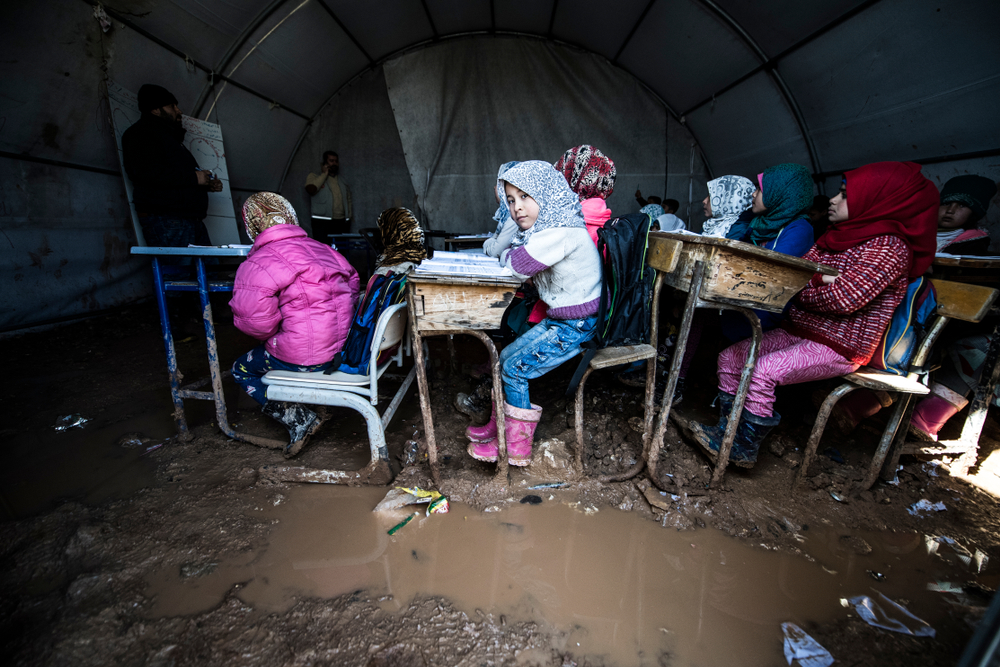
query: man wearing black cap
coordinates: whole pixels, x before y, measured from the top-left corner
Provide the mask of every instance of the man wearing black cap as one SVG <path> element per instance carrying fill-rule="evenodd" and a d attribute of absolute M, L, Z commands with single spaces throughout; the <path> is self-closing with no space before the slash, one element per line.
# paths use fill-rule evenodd
<path fill-rule="evenodd" d="M 181 124 L 182 115 L 175 98 L 166 88 L 146 83 L 138 90 L 138 104 L 142 117 L 121 135 L 125 170 L 133 184 L 133 199 L 147 245 L 184 247 L 190 244 L 211 245 L 204 223 L 208 205 L 208 192 L 220 192 L 223 184 L 209 172 L 200 169 L 195 159 L 182 143 L 186 131 Z"/>

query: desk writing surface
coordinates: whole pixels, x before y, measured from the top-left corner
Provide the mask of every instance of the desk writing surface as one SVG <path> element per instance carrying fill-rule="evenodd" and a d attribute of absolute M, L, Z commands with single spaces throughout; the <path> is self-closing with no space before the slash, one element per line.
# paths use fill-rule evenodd
<path fill-rule="evenodd" d="M 695 263 L 700 260 L 707 266 L 699 297 L 704 300 L 754 308 L 780 314 L 789 300 L 808 283 L 814 274 L 839 275 L 836 269 L 814 262 L 735 240 L 667 232 L 650 232 L 650 239 L 667 239 L 682 242 L 680 256 L 675 270 L 666 274 L 664 280 L 669 286 L 689 292 Z"/>
<path fill-rule="evenodd" d="M 510 304 L 521 281 L 507 277 L 485 278 L 467 278 L 451 276 L 419 275 L 411 274 L 408 281 L 417 330 L 442 332 L 469 329 L 487 330 L 499 328 L 504 312 Z"/>
<path fill-rule="evenodd" d="M 1000 269 L 1000 256 L 995 258 L 979 257 L 966 257 L 953 255 L 947 256 L 942 256 L 938 255 L 933 261 L 933 266 L 942 266 L 981 269 Z"/>
<path fill-rule="evenodd" d="M 946 256 L 936 256 L 932 263 L 931 274 L 934 278 L 942 278 L 952 281 L 991 286 L 995 287 L 1000 286 L 1000 257 L 993 259 L 978 257 Z"/>
<path fill-rule="evenodd" d="M 217 246 L 177 247 L 165 247 L 137 246 L 131 248 L 131 254 L 161 256 L 207 256 L 218 257 L 222 256 L 243 257 L 247 256 L 250 250 L 250 246 L 233 248 Z"/>

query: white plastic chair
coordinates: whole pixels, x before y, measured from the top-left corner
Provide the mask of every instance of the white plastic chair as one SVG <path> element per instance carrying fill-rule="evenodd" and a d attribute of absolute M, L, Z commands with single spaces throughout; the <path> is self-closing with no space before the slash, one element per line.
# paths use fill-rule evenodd
<path fill-rule="evenodd" d="M 365 375 L 344 373 L 338 371 L 328 374 L 315 372 L 271 371 L 263 376 L 267 399 L 310 404 L 346 407 L 361 413 L 366 420 L 372 457 L 371 466 L 376 467 L 382 462 L 388 463 L 385 431 L 415 377 L 416 367 L 411 368 L 382 416 L 376 409 L 379 401 L 378 381 L 394 361 L 397 366 L 402 366 L 404 356 L 412 356 L 411 337 L 407 335 L 407 303 L 403 302 L 386 308 L 379 317 L 372 340 L 370 372 Z M 375 367 L 380 352 L 398 346 L 397 352 L 380 366 Z M 355 472 L 347 476 L 355 478 Z"/>

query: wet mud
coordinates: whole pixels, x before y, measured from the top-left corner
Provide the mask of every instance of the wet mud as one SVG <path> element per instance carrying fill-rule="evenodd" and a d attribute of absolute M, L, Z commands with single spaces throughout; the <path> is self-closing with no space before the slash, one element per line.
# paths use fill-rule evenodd
<path fill-rule="evenodd" d="M 465 455 L 464 418 L 450 407 L 450 397 L 473 386 L 466 372 L 480 362 L 476 341 L 459 338 L 454 369 L 442 340 L 432 341 L 430 370 L 443 491 L 452 500 L 449 514 L 425 516 L 422 506 L 372 514 L 387 489 L 275 483 L 258 473 L 263 466 L 290 465 L 357 470 L 370 460 L 364 422 L 351 411 L 338 412 L 297 457 L 286 461 L 280 452 L 228 440 L 214 427 L 210 405 L 187 401 L 194 439 L 183 443 L 175 436 L 155 310 L 139 307 L 122 315 L 4 340 L 19 385 L 0 388 L 5 417 L 0 427 L 10 463 L 2 469 L 5 521 L 0 526 L 0 631 L 9 664 L 488 665 L 783 665 L 780 623 L 796 622 L 845 665 L 955 664 L 1000 578 L 996 505 L 992 457 L 1000 430 L 991 414 L 974 483 L 949 476 L 945 465 L 905 457 L 897 486 L 878 482 L 871 492 L 853 493 L 877 440 L 878 423 L 823 442 L 838 455 L 819 456 L 804 489 L 793 495 L 790 486 L 809 427 L 809 396 L 778 396 L 798 408 L 751 471 L 730 471 L 719 488 L 707 488 L 710 464 L 670 424 L 655 485 L 643 474 L 632 481 L 601 485 L 592 476 L 627 469 L 641 453 L 642 392 L 615 384 L 611 373 L 593 375 L 586 388 L 584 478 L 574 473 L 573 403 L 563 396 L 572 367 L 532 383 L 532 399 L 545 408 L 532 467 L 511 470 L 510 485 L 500 494 L 488 483 L 494 469 Z M 909 636 L 868 626 L 840 600 L 879 591 L 935 628 L 935 638 Z M 423 437 L 423 423 L 412 392 L 386 434 L 397 485 L 431 485 L 426 460 L 401 470 L 404 442 Z M 278 438 L 282 431 L 227 381 L 230 421 L 253 433 Z M 693 418 L 711 419 L 710 388 L 690 390 L 679 410 Z M 233 359 L 253 344 L 230 328 L 220 327 L 220 357 Z M 182 369 L 197 378 L 204 347 L 194 340 L 179 344 Z M 91 420 L 80 428 L 55 432 L 56 418 L 78 412 Z M 911 514 L 907 509 L 921 499 L 944 503 L 945 511 Z M 391 537 L 386 531 L 415 510 L 421 513 Z M 565 488 L 528 488 L 557 481 Z"/>

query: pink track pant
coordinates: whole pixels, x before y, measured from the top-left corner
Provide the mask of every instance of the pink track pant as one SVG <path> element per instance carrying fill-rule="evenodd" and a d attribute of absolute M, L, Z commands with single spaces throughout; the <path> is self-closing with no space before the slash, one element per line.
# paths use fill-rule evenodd
<path fill-rule="evenodd" d="M 780 328 L 765 333 L 748 392 L 745 407 L 749 412 L 761 417 L 773 416 L 774 390 L 777 385 L 787 385 L 836 377 L 855 371 L 860 367 L 823 344 L 797 337 Z M 719 390 L 736 395 L 743 367 L 749 354 L 752 339 L 747 339 L 725 349 L 718 357 Z"/>

